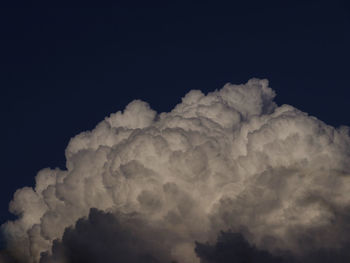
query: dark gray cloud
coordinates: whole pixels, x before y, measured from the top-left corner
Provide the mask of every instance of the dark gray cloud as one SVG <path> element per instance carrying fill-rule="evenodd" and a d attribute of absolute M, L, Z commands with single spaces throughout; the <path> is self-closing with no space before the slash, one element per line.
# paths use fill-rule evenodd
<path fill-rule="evenodd" d="M 248 243 L 245 239 L 241 233 L 225 232 L 221 232 L 216 243 L 212 245 L 208 243 L 202 243 L 196 242 L 196 246 L 195 250 L 197 254 L 201 259 L 201 263 L 229 263 L 233 262 L 238 263 L 281 263 L 283 262 L 281 257 L 275 256 L 266 251 L 260 250 L 253 246 Z"/>
<path fill-rule="evenodd" d="M 0 263 L 24 263 L 22 262 L 21 262 L 15 259 L 15 258 L 9 251 L 5 250 L 0 250 Z"/>
<path fill-rule="evenodd" d="M 235 233 L 230 231 L 226 232 L 222 231 L 219 235 L 216 242 L 212 243 L 204 243 L 196 242 L 195 252 L 201 260 L 201 263 L 229 263 L 233 262 L 238 263 L 336 263 L 345 263 L 350 262 L 350 243 L 336 249 L 327 247 L 321 248 L 314 247 L 312 250 L 308 242 L 314 242 L 318 237 L 317 235 L 313 236 L 300 235 L 299 238 L 300 243 L 308 248 L 306 252 L 296 254 L 291 251 L 275 251 L 272 253 L 268 251 L 259 249 L 255 246 L 249 243 L 244 237 L 242 233 Z M 319 229 L 319 233 L 326 230 Z"/>
<path fill-rule="evenodd" d="M 39 263 L 59 263 L 63 262 L 68 263 L 118 263 L 150 263 L 171 262 L 170 255 L 170 251 L 166 246 L 166 242 L 162 242 L 162 238 L 156 238 L 158 234 L 163 235 L 154 230 L 147 229 L 147 224 L 135 218 L 128 218 L 129 222 L 123 222 L 114 215 L 95 209 L 91 209 L 88 218 L 79 219 L 74 227 L 67 228 L 64 233 L 62 240 L 54 240 L 52 248 L 52 254 L 43 254 Z"/>

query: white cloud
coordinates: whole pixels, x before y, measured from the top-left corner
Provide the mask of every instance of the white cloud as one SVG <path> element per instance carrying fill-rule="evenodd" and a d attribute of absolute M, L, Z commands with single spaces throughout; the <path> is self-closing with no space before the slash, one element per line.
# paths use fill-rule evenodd
<path fill-rule="evenodd" d="M 17 190 L 11 205 L 11 211 L 19 216 L 18 220 L 3 225 L 10 247 L 19 256 L 34 262 L 39 262 L 41 251 L 50 253 L 53 240 L 61 239 L 66 228 L 75 224 L 79 218 L 87 217 L 91 208 L 124 215 L 136 214 L 150 225 L 162 227 L 168 235 L 174 249 L 170 252 L 174 259 L 187 263 L 198 260 L 193 249 L 194 241 L 214 240 L 219 230 L 229 230 L 243 232 L 247 241 L 271 252 L 281 249 L 303 254 L 310 249 L 327 247 L 336 248 L 349 240 L 348 223 L 344 218 L 350 204 L 350 140 L 348 127 L 336 129 L 288 105 L 277 107 L 273 100 L 275 93 L 268 86 L 267 80 L 252 79 L 243 85 L 226 84 L 222 89 L 205 95 L 197 90 L 190 91 L 171 112 L 158 114 L 142 101 L 132 101 L 124 111 L 113 114 L 100 123 L 91 131 L 84 132 L 72 138 L 66 150 L 67 171 L 43 169 L 37 175 L 35 189 L 25 188 Z M 308 234 L 311 242 L 300 245 L 299 241 Z"/>

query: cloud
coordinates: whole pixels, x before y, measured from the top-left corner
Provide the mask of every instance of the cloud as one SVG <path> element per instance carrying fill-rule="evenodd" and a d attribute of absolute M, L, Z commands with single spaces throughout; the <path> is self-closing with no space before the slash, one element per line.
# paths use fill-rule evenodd
<path fill-rule="evenodd" d="M 51 258 L 60 247 L 67 248 L 68 240 L 80 240 L 79 236 L 84 234 L 78 229 L 91 221 L 91 208 L 96 208 L 106 214 L 114 217 L 128 231 L 134 228 L 124 222 L 134 222 L 135 215 L 144 232 L 138 232 L 137 237 L 143 240 L 147 236 L 154 238 L 158 254 L 182 263 L 201 261 L 195 252 L 195 244 L 215 244 L 219 231 L 240 233 L 249 246 L 274 256 L 285 250 L 295 258 L 304 258 L 319 251 L 344 251 L 349 244 L 350 184 L 350 140 L 348 127 L 335 128 L 289 105 L 277 106 L 274 101 L 275 93 L 268 85 L 267 80 L 251 79 L 246 84 L 238 85 L 227 84 L 221 89 L 205 95 L 199 90 L 191 90 L 171 112 L 158 114 L 146 103 L 138 100 L 130 103 L 124 111 L 113 114 L 101 121 L 93 130 L 84 132 L 72 138 L 66 149 L 66 170 L 43 169 L 37 174 L 35 189 L 27 187 L 17 190 L 10 204 L 10 211 L 18 216 L 17 221 L 9 221 L 2 226 L 8 248 L 20 261 L 35 263 Z"/>
<path fill-rule="evenodd" d="M 159 236 L 155 239 L 150 234 L 154 235 L 158 230 L 147 228 L 147 222 L 143 222 L 133 215 L 131 220 L 125 221 L 110 213 L 106 213 L 95 209 L 91 209 L 88 218 L 80 219 L 76 222 L 75 226 L 66 229 L 61 240 L 54 240 L 51 254 L 46 254 L 42 255 L 40 263 L 76 262 L 93 263 L 101 262 L 108 263 L 116 262 L 135 263 L 171 262 L 171 259 L 167 258 L 170 255 L 166 240 L 162 240 Z M 162 231 L 159 234 L 164 236 Z"/>
<path fill-rule="evenodd" d="M 252 263 L 282 263 L 282 258 L 280 257 L 271 255 L 269 252 L 257 249 L 257 248 L 249 244 L 240 233 L 225 232 L 221 232 L 215 245 L 196 243 L 196 246 L 195 250 L 197 254 L 202 260 L 201 262 L 206 263 L 223 263 L 228 262 L 243 263 L 247 262 Z"/>
<path fill-rule="evenodd" d="M 18 262 L 11 254 L 11 253 L 6 250 L 0 250 L 0 263 L 18 263 Z"/>
<path fill-rule="evenodd" d="M 221 232 L 218 236 L 217 241 L 212 244 L 208 243 L 202 243 L 196 242 L 196 246 L 195 250 L 197 254 L 201 259 L 201 263 L 224 263 L 228 262 L 243 263 L 320 263 L 345 263 L 350 261 L 349 244 L 339 249 L 329 248 L 318 248 L 307 252 L 309 253 L 299 254 L 295 254 L 287 250 L 274 251 L 273 254 L 268 251 L 259 249 L 248 242 L 241 233 L 234 233 L 229 231 L 227 232 Z M 309 240 L 300 240 L 301 243 Z"/>

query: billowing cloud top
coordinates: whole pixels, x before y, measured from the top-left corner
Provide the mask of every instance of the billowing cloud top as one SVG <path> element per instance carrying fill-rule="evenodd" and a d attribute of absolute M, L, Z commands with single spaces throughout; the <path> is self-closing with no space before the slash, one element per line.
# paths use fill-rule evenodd
<path fill-rule="evenodd" d="M 214 242 L 220 230 L 238 232 L 253 246 L 273 254 L 279 254 L 286 250 L 298 258 L 323 249 L 338 250 L 347 246 L 350 240 L 349 230 L 350 180 L 350 140 L 348 127 L 336 129 L 288 105 L 278 107 L 274 102 L 275 92 L 268 87 L 268 80 L 251 79 L 244 85 L 227 84 L 220 90 L 205 94 L 198 90 L 191 90 L 171 112 L 157 114 L 147 103 L 137 100 L 130 103 L 123 112 L 112 114 L 100 123 L 91 131 L 84 132 L 72 138 L 66 150 L 67 170 L 42 169 L 36 177 L 36 185 L 34 189 L 28 187 L 17 190 L 10 205 L 11 212 L 19 216 L 18 220 L 2 225 L 10 250 L 21 260 L 32 263 L 43 262 L 70 262 L 62 256 L 55 256 L 58 244 L 81 233 L 83 225 L 92 225 L 81 220 L 91 220 L 90 209 L 96 208 L 117 219 L 118 227 L 112 225 L 110 229 L 129 229 L 143 245 L 146 239 L 151 239 L 150 251 L 158 251 L 158 255 L 151 255 L 163 262 L 164 258 L 184 263 L 201 262 L 195 251 L 195 242 Z M 121 240 L 129 240 L 128 235 L 122 235 Z"/>

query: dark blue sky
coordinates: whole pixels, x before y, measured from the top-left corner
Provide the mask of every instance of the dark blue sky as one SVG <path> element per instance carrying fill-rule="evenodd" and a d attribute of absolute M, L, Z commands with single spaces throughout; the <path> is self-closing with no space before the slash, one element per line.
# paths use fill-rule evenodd
<path fill-rule="evenodd" d="M 92 128 L 108 114 L 124 108 L 127 103 L 134 99 L 146 100 L 156 111 L 169 111 L 190 89 L 200 89 L 206 92 L 221 88 L 226 82 L 243 83 L 252 77 L 269 78 L 271 87 L 277 91 L 277 102 L 290 104 L 334 126 L 350 125 L 349 103 L 350 49 L 350 10 L 347 1 L 241 1 L 245 4 L 235 1 L 201 1 L 182 4 L 169 4 L 176 1 L 164 1 L 160 3 L 123 3 L 102 7 L 87 6 L 63 7 L 44 6 L 0 7 L 0 32 L 1 142 L 0 224 L 10 218 L 7 208 L 15 190 L 20 187 L 33 185 L 36 172 L 45 167 L 64 167 L 64 150 L 70 138 L 80 132 Z"/>

